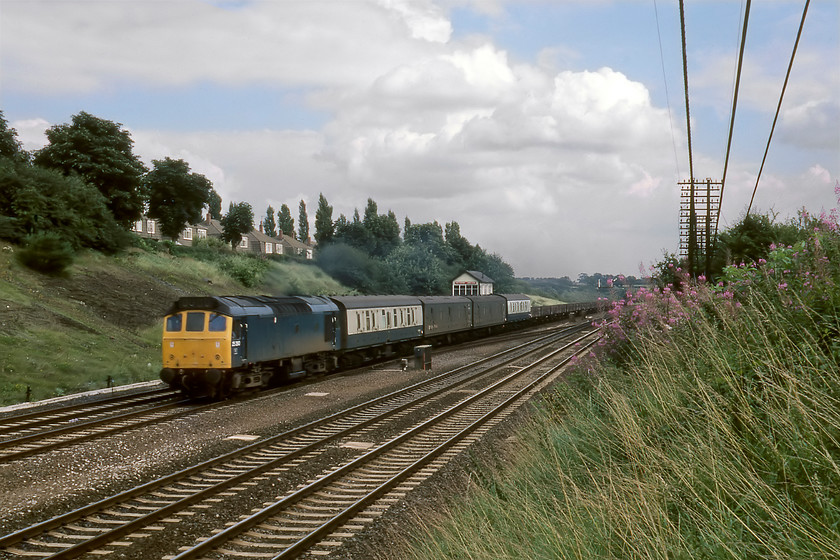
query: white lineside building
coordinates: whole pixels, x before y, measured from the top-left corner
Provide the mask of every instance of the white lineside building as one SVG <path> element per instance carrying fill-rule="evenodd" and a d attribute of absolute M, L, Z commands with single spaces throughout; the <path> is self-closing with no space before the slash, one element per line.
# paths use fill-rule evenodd
<path fill-rule="evenodd" d="M 488 295 L 493 294 L 494 285 L 494 281 L 482 273 L 477 271 L 466 271 L 452 281 L 452 295 Z"/>

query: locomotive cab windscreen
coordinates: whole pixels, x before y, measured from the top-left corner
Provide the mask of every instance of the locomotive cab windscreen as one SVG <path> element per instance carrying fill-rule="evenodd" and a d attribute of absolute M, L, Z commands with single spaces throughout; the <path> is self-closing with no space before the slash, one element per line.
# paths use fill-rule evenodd
<path fill-rule="evenodd" d="M 231 317 L 217 312 L 201 310 L 187 310 L 173 313 L 164 317 L 164 326 L 162 350 L 163 368 L 180 369 L 226 369 L 232 367 L 232 343 L 233 321 Z"/>

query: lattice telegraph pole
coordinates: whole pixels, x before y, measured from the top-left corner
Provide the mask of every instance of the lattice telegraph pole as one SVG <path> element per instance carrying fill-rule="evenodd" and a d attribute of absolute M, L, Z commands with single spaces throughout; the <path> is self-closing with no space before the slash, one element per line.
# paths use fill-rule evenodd
<path fill-rule="evenodd" d="M 695 180 L 680 182 L 681 201 L 680 206 L 680 256 L 687 259 L 689 273 L 694 277 L 699 270 L 698 261 L 701 255 L 705 256 L 704 272 L 708 277 L 711 264 L 711 252 L 714 245 L 712 237 L 716 228 L 720 210 L 721 188 L 721 182 L 714 182 L 708 178 L 702 181 Z"/>

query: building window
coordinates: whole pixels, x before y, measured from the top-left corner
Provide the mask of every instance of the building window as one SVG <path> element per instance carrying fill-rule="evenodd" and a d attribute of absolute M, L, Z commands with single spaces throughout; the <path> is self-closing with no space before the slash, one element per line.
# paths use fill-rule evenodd
<path fill-rule="evenodd" d="M 193 238 L 193 232 L 192 228 L 187 227 L 182 233 L 182 236 L 184 240 L 192 240 Z"/>
<path fill-rule="evenodd" d="M 284 254 L 284 246 L 280 244 L 276 244 L 276 253 L 282 255 Z"/>
<path fill-rule="evenodd" d="M 239 245 L 240 248 L 247 249 L 248 247 L 248 239 L 247 237 L 243 237 L 240 242 Z"/>
<path fill-rule="evenodd" d="M 266 243 L 265 246 L 265 252 L 268 254 L 272 254 L 273 252 L 273 243 Z"/>
<path fill-rule="evenodd" d="M 150 234 L 155 234 L 156 232 L 156 223 L 155 221 L 150 219 L 147 223 L 147 227 L 149 235 Z"/>
<path fill-rule="evenodd" d="M 196 229 L 197 238 L 200 239 L 205 239 L 207 236 L 207 230 L 203 229 Z"/>
<path fill-rule="evenodd" d="M 143 220 L 139 220 L 135 222 L 134 229 L 135 232 L 142 233 L 143 231 Z"/>

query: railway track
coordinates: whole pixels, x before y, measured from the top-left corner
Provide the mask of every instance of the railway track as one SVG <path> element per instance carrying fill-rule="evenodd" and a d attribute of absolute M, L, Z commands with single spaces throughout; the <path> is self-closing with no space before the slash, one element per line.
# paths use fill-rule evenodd
<path fill-rule="evenodd" d="M 363 526 L 364 510 L 384 507 L 429 473 L 480 434 L 540 388 L 553 380 L 564 360 L 573 353 L 580 341 L 567 343 L 562 350 L 545 351 L 582 329 L 577 327 L 521 345 L 279 435 L 249 444 L 243 448 L 0 538 L 0 558 L 72 558 L 105 554 L 128 558 L 155 558 L 178 553 L 178 559 L 222 554 L 258 558 L 299 552 L 319 541 L 339 543 L 341 538 Z M 177 528 L 187 519 L 219 534 L 192 547 Z M 306 462 L 323 465 L 323 474 L 310 481 L 294 481 L 295 470 Z M 224 529 L 223 519 L 255 507 L 261 511 Z M 266 507 L 264 489 L 283 495 Z M 534 372 L 549 362 L 555 363 L 539 375 Z M 342 527 L 334 537 L 323 536 L 337 527 Z"/>
<path fill-rule="evenodd" d="M 112 435 L 222 405 L 216 404 L 199 405 L 195 402 L 183 399 L 178 392 L 167 388 L 108 398 L 85 403 L 67 405 L 46 410 L 39 410 L 0 418 L 0 464 L 48 452 L 57 449 Z M 513 340 L 528 335 L 518 332 L 504 335 Z M 284 388 L 263 391 L 270 394 Z"/>
<path fill-rule="evenodd" d="M 110 435 L 195 411 L 197 407 L 184 400 L 174 391 L 163 389 L 132 395 L 121 396 L 92 402 L 10 416 L 0 419 L 0 464 L 59 448 Z"/>

